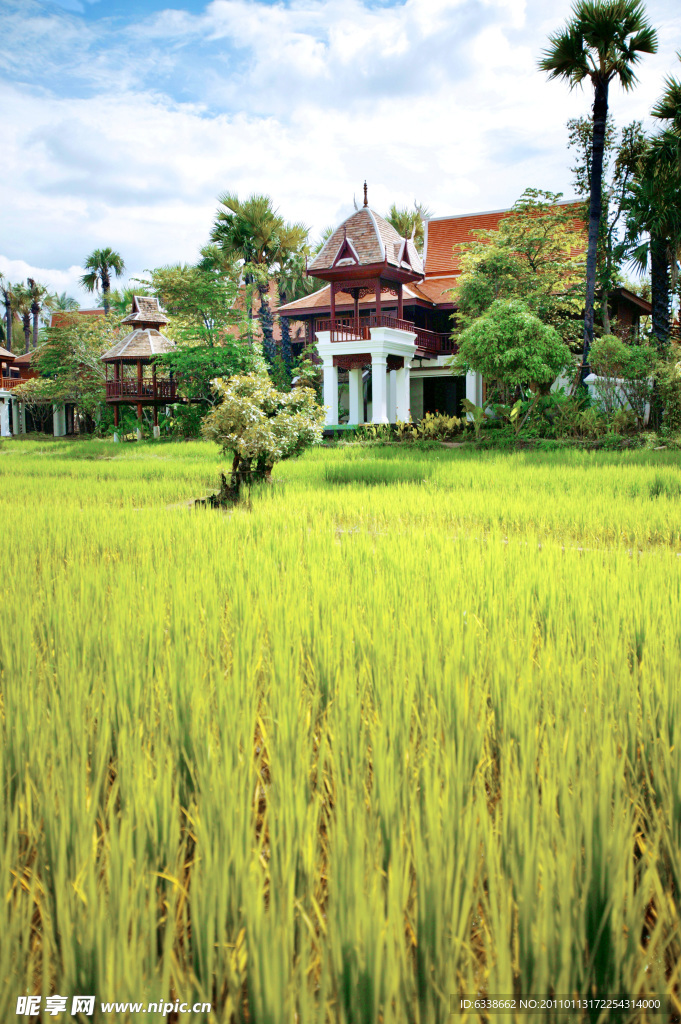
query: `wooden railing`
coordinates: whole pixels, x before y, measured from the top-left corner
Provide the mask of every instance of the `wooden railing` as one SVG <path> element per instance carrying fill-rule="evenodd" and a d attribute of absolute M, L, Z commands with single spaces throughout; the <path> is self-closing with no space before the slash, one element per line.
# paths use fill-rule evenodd
<path fill-rule="evenodd" d="M 106 385 L 106 399 L 126 398 L 143 400 L 165 400 L 172 401 L 176 400 L 177 382 L 173 380 L 157 378 L 156 381 L 145 379 L 140 383 L 137 378 L 129 379 L 107 380 Z"/>
<path fill-rule="evenodd" d="M 0 389 L 5 390 L 10 390 L 27 381 L 28 378 L 14 377 L 8 377 L 2 376 L 0 379 Z"/>
<path fill-rule="evenodd" d="M 371 327 L 388 327 L 416 334 L 417 351 L 432 356 L 454 353 L 458 348 L 448 334 L 444 334 L 417 327 L 414 323 L 385 314 L 374 315 L 359 318 L 347 317 L 315 321 L 315 332 L 330 332 L 332 342 L 340 341 L 369 340 Z"/>

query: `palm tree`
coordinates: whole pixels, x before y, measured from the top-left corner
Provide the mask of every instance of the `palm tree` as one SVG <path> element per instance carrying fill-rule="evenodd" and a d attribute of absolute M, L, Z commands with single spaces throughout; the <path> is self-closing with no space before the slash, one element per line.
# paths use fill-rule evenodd
<path fill-rule="evenodd" d="M 12 331 L 13 309 L 13 287 L 0 273 L 0 294 L 2 298 L 5 310 L 5 333 L 6 347 L 8 351 L 12 352 Z"/>
<path fill-rule="evenodd" d="M 424 224 L 432 215 L 426 207 L 414 201 L 414 210 L 407 207 L 399 208 L 393 203 L 386 219 L 396 230 L 401 236 L 413 238 L 417 251 L 422 255 L 424 242 Z"/>
<path fill-rule="evenodd" d="M 28 278 L 27 281 L 32 298 L 31 307 L 31 312 L 33 320 L 33 350 L 37 347 L 39 315 L 42 309 L 51 305 L 51 297 L 47 289 L 43 286 L 39 284 L 32 278 Z"/>
<path fill-rule="evenodd" d="M 22 321 L 25 341 L 25 354 L 28 354 L 30 350 L 30 336 L 33 299 L 30 287 L 22 285 L 16 285 L 13 289 L 13 300 L 12 302 L 13 312 L 17 314 Z"/>
<path fill-rule="evenodd" d="M 60 294 L 55 293 L 51 297 L 51 308 L 58 311 L 69 312 L 77 310 L 80 308 L 78 301 L 74 298 L 70 296 L 64 291 Z"/>
<path fill-rule="evenodd" d="M 237 259 L 242 261 L 244 281 L 247 286 L 247 313 L 252 318 L 252 307 L 250 299 L 250 286 L 255 285 L 260 297 L 259 317 L 263 334 L 263 351 L 271 365 L 275 357 L 271 312 L 269 306 L 269 276 L 293 254 L 301 251 L 307 239 L 308 230 L 302 223 L 288 224 L 273 207 L 270 196 L 254 194 L 242 202 L 235 193 L 227 193 L 219 198 L 222 209 L 218 210 L 211 234 L 211 242 L 215 243 L 226 261 Z"/>
<path fill-rule="evenodd" d="M 95 249 L 86 259 L 84 265 L 86 272 L 80 279 L 81 284 L 90 292 L 99 291 L 101 287 L 105 315 L 109 313 L 109 295 L 111 287 L 111 275 L 121 276 L 125 269 L 125 263 L 120 255 L 109 247 L 102 249 Z"/>
<path fill-rule="evenodd" d="M 681 140 L 681 81 L 669 76 L 665 80 L 665 92 L 651 112 L 654 117 L 667 121 L 667 129 Z M 681 62 L 681 51 L 677 55 Z"/>
<path fill-rule="evenodd" d="M 588 357 L 593 338 L 597 251 L 602 207 L 602 185 L 603 157 L 608 109 L 609 84 L 616 78 L 625 90 L 632 89 L 637 80 L 633 68 L 639 62 L 641 53 L 655 53 L 657 49 L 657 34 L 646 20 L 644 6 L 637 0 L 576 0 L 572 9 L 572 17 L 563 29 L 549 37 L 549 45 L 539 63 L 540 69 L 548 73 L 550 79 L 557 78 L 566 80 L 572 89 L 589 78 L 594 89 L 592 146 L 583 349 L 581 380 L 588 374 Z"/>

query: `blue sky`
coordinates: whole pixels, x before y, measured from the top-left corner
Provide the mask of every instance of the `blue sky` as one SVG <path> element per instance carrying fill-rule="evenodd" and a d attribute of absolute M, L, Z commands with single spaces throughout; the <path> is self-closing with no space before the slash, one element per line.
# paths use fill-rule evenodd
<path fill-rule="evenodd" d="M 14 281 L 30 273 L 54 288 L 76 294 L 80 262 L 91 249 L 109 244 L 120 251 L 132 276 L 148 267 L 194 259 L 208 236 L 220 192 L 268 192 L 287 219 L 304 221 L 316 233 L 348 214 L 367 177 L 371 206 L 382 212 L 392 203 L 424 202 L 434 215 L 507 207 L 528 185 L 571 194 L 571 155 L 566 152 L 566 119 L 589 112 L 590 94 L 545 81 L 535 66 L 547 37 L 570 15 L 566 0 L 402 0 L 393 3 L 356 0 L 173 0 L 0 0 L 0 98 L 3 114 L 0 177 L 3 183 L 3 214 L 0 224 L 0 270 Z M 681 48 L 681 14 L 676 0 L 654 0 L 645 6 L 659 33 L 660 53 L 642 62 L 638 89 L 627 96 L 614 88 L 611 107 L 619 123 L 646 117 L 667 73 L 681 73 L 675 51 Z"/>

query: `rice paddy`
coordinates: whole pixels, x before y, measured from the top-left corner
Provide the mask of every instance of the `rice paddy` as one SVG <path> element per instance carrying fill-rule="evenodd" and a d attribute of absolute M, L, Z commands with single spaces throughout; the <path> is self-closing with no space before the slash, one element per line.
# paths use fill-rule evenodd
<path fill-rule="evenodd" d="M 0 629 L 0 1021 L 15 1020 L 19 994 L 96 994 L 98 1001 L 210 1001 L 210 1014 L 97 1013 L 82 1020 L 251 1022 L 255 1024 L 438 1024 L 451 1019 L 482 1020 L 478 1011 L 459 1012 L 460 997 L 678 997 L 681 956 L 681 460 L 674 452 L 504 454 L 352 447 L 316 451 L 275 469 L 273 483 L 228 514 L 192 509 L 188 502 L 216 487 L 221 460 L 213 446 L 14 441 L 0 447 L 3 595 Z M 544 1009 L 533 1020 L 648 1020 L 648 1010 L 592 1008 L 566 1017 Z M 498 1019 L 526 1019 L 521 1010 Z"/>

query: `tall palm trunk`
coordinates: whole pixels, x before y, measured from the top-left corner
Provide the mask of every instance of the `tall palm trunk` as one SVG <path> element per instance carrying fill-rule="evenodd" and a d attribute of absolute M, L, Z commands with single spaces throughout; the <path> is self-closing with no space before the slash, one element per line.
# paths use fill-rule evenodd
<path fill-rule="evenodd" d="M 103 299 L 103 306 L 105 315 L 108 315 L 110 308 L 109 300 L 110 286 L 110 278 L 108 272 L 103 268 L 101 272 L 102 291 Z"/>
<path fill-rule="evenodd" d="M 273 333 L 273 318 L 269 304 L 267 291 L 259 290 L 260 298 L 260 307 L 259 316 L 263 337 L 263 353 L 269 365 L 272 366 L 276 354 Z"/>
<path fill-rule="evenodd" d="M 11 304 L 11 299 L 9 291 L 4 291 L 3 296 L 5 309 L 5 313 L 7 350 L 10 352 L 12 351 L 12 322 L 13 318 Z"/>
<path fill-rule="evenodd" d="M 589 373 L 588 358 L 594 334 L 594 307 L 597 261 L 597 253 L 602 207 L 602 191 L 603 161 L 608 105 L 608 87 L 607 82 L 598 81 L 595 87 L 595 95 L 593 109 L 593 132 L 588 241 L 586 268 L 586 290 L 584 324 L 584 338 L 581 377 L 582 382 Z M 603 299 L 607 303 L 607 295 Z"/>
<path fill-rule="evenodd" d="M 38 322 L 41 306 L 36 302 L 32 302 L 31 311 L 33 318 L 33 349 L 35 350 L 37 346 L 38 332 Z"/>
<path fill-rule="evenodd" d="M 288 316 L 280 316 L 281 337 L 282 357 L 287 370 L 290 372 L 292 363 L 292 354 L 290 328 L 290 322 Z"/>
<path fill-rule="evenodd" d="M 25 341 L 25 354 L 28 354 L 30 350 L 31 317 L 29 312 L 27 312 L 22 314 L 22 318 Z"/>
<path fill-rule="evenodd" d="M 652 323 L 652 331 L 656 339 L 658 353 L 663 357 L 666 353 L 668 344 L 670 328 L 670 272 L 668 254 L 668 240 L 651 231 L 650 247 Z"/>

